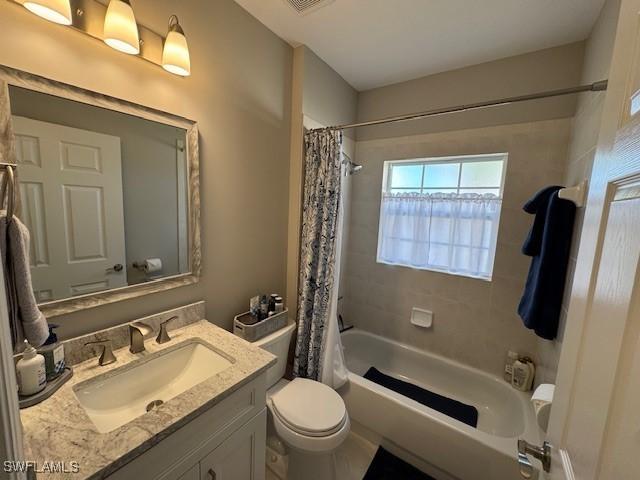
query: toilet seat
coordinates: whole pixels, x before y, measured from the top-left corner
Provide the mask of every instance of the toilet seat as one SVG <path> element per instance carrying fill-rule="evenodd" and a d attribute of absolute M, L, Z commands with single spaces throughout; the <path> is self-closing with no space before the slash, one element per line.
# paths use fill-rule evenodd
<path fill-rule="evenodd" d="M 276 409 L 271 411 L 278 417 L 278 420 L 293 431 L 301 435 L 320 438 L 332 435 L 341 429 L 344 425 L 346 421 L 346 417 L 343 417 L 340 423 L 334 427 L 330 429 L 321 431 L 309 431 L 296 425 L 291 423 L 287 419 L 280 415 Z"/>
<path fill-rule="evenodd" d="M 321 383 L 307 379 L 296 378 L 269 396 L 268 407 L 272 414 L 277 433 L 282 439 L 292 447 L 314 452 L 330 451 L 339 446 L 349 432 L 350 424 L 344 403 L 339 394 L 329 387 Z"/>
<path fill-rule="evenodd" d="M 296 378 L 281 389 L 270 398 L 274 414 L 288 427 L 300 434 L 316 437 L 322 437 L 330 435 L 341 429 L 345 422 L 346 410 L 344 403 L 340 395 L 328 386 L 316 381 L 300 378 Z"/>

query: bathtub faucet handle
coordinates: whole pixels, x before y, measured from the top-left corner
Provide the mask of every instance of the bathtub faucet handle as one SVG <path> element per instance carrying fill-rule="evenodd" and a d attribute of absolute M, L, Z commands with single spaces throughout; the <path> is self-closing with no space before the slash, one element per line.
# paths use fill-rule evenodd
<path fill-rule="evenodd" d="M 530 444 L 524 440 L 520 439 L 518 441 L 518 462 L 520 466 L 520 473 L 523 478 L 531 478 L 533 474 L 533 466 L 528 457 L 529 454 L 541 461 L 544 471 L 548 473 L 550 471 L 551 463 L 551 445 L 545 441 L 541 448 Z"/>
<path fill-rule="evenodd" d="M 528 479 L 532 478 L 533 472 L 534 471 L 533 466 L 527 455 L 522 453 L 518 452 L 518 462 L 520 469 L 520 473 L 523 478 Z"/>

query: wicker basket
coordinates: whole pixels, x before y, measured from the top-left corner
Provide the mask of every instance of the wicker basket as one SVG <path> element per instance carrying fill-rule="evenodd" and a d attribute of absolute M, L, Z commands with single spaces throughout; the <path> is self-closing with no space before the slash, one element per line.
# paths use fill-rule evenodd
<path fill-rule="evenodd" d="M 234 317 L 233 332 L 236 335 L 250 342 L 254 342 L 286 326 L 288 319 L 288 309 L 285 309 L 284 311 L 273 315 L 261 321 L 255 322 L 255 318 L 248 312 L 243 313 Z"/>

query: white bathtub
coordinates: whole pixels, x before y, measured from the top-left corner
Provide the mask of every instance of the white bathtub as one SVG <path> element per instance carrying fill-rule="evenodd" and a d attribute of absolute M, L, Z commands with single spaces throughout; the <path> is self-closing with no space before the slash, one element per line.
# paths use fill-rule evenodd
<path fill-rule="evenodd" d="M 341 335 L 349 374 L 349 383 L 339 390 L 344 399 L 351 418 L 387 441 L 460 480 L 516 480 L 520 478 L 516 449 L 517 438 L 522 438 L 540 445 L 541 432 L 537 425 L 529 395 L 515 390 L 501 379 L 478 370 L 413 347 L 353 328 Z M 434 392 L 477 407 L 478 412 L 478 427 L 474 428 L 364 378 L 364 374 L 373 365 L 382 372 L 418 385 Z"/>

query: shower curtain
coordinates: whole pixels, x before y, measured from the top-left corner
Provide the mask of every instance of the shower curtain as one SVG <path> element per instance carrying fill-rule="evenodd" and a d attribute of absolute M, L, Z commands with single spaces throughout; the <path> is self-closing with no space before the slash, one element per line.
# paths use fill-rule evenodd
<path fill-rule="evenodd" d="M 305 133 L 305 174 L 303 199 L 298 309 L 297 315 L 298 327 L 294 363 L 294 375 L 320 381 L 336 388 L 346 381 L 346 372 L 338 330 L 337 313 L 337 293 L 342 223 L 341 205 L 342 183 L 342 163 L 341 159 L 342 133 L 329 130 L 316 130 Z"/>

